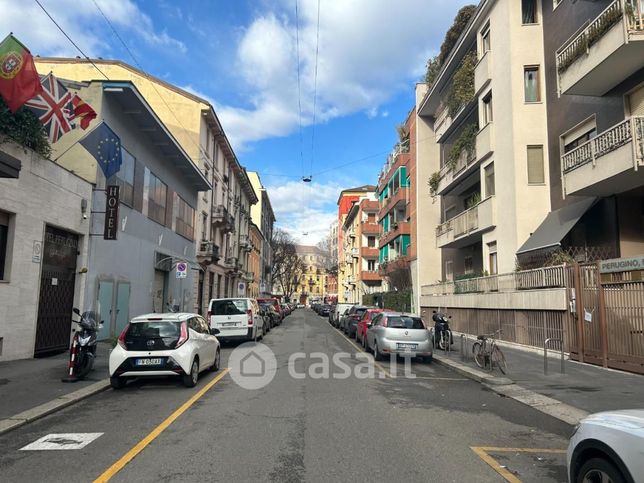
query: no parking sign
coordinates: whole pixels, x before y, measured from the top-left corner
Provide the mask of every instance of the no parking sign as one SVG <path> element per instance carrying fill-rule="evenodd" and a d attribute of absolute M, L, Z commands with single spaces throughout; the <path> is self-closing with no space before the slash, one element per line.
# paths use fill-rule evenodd
<path fill-rule="evenodd" d="M 179 262 L 176 267 L 176 278 L 178 279 L 182 279 L 187 277 L 187 263 L 183 262 Z"/>

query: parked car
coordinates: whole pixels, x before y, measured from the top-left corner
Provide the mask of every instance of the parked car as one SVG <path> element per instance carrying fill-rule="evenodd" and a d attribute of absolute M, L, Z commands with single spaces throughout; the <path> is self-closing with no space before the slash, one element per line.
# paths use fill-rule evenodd
<path fill-rule="evenodd" d="M 376 360 L 382 359 L 385 354 L 399 354 L 420 357 L 429 362 L 433 357 L 431 336 L 420 316 L 413 314 L 407 314 L 395 312 L 381 312 L 373 319 L 372 324 L 367 331 L 366 342 L 366 351 L 373 351 Z"/>
<path fill-rule="evenodd" d="M 368 308 L 363 314 L 357 325 L 356 330 L 355 336 L 357 341 L 361 343 L 365 346 L 365 337 L 367 329 L 371 326 L 373 318 L 378 314 L 386 310 L 387 309 L 372 308 Z"/>
<path fill-rule="evenodd" d="M 280 315 L 272 304 L 268 303 L 259 303 L 260 310 L 263 311 L 266 318 L 264 319 L 269 321 L 269 325 L 270 329 L 271 329 L 281 324 L 282 319 Z"/>
<path fill-rule="evenodd" d="M 293 312 L 288 304 L 283 303 L 279 305 L 281 306 L 281 307 L 285 317 L 291 314 Z"/>
<path fill-rule="evenodd" d="M 331 306 L 326 304 L 322 304 L 318 310 L 318 315 L 325 317 L 329 317 L 328 316 L 330 312 Z"/>
<path fill-rule="evenodd" d="M 331 315 L 332 317 L 332 324 L 335 328 L 340 326 L 340 320 L 347 310 L 351 308 L 355 304 L 343 303 L 338 303 L 335 307 Z"/>
<path fill-rule="evenodd" d="M 186 387 L 196 386 L 200 372 L 207 370 L 218 370 L 220 365 L 220 344 L 216 336 L 218 329 L 209 328 L 207 321 L 199 315 L 190 313 L 156 313 L 134 317 L 119 335 L 117 344 L 111 352 L 109 358 L 110 385 L 116 389 L 123 388 L 129 378 L 159 376 L 181 376 Z"/>
<path fill-rule="evenodd" d="M 257 340 L 263 337 L 266 329 L 263 317 L 260 313 L 258 302 L 254 299 L 248 298 L 224 298 L 220 299 L 212 299 L 209 304 L 208 313 L 209 327 L 218 329 L 220 332 L 219 338 L 223 340 Z"/>
<path fill-rule="evenodd" d="M 352 330 L 354 334 L 357 328 L 357 324 L 363 314 L 369 307 L 360 305 L 352 305 L 346 313 L 341 320 L 341 325 L 340 329 L 347 334 L 351 336 Z"/>
<path fill-rule="evenodd" d="M 567 454 L 567 469 L 570 483 L 611 481 L 615 483 L 620 482 L 629 482 L 640 483 L 644 482 L 644 409 L 632 409 L 595 413 L 581 420 L 570 439 Z"/>
<path fill-rule="evenodd" d="M 285 315 L 282 310 L 279 300 L 276 298 L 260 298 L 256 299 L 258 303 L 271 303 L 277 312 L 279 313 L 282 320 L 284 319 Z"/>
<path fill-rule="evenodd" d="M 335 311 L 336 307 L 336 304 L 329 304 L 330 307 L 328 315 L 328 322 L 332 324 Z"/>

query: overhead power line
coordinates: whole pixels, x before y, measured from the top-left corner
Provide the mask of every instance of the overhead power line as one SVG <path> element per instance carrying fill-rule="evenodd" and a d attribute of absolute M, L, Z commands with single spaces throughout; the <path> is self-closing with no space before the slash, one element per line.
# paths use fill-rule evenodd
<path fill-rule="evenodd" d="M 320 18 L 320 0 L 318 0 L 317 11 L 316 43 L 315 63 L 314 74 L 314 88 L 313 111 L 312 134 L 311 149 L 311 153 L 310 170 L 312 175 L 315 150 L 315 136 L 316 114 L 317 90 L 318 67 L 319 49 Z"/>
<path fill-rule="evenodd" d="M 298 0 L 295 0 L 295 9 L 296 31 L 296 51 L 297 73 L 298 97 L 299 125 L 299 131 L 300 153 L 302 176 L 304 176 L 305 172 L 303 152 L 303 135 L 302 118 L 301 95 L 301 79 L 300 68 L 299 45 L 299 23 Z"/>

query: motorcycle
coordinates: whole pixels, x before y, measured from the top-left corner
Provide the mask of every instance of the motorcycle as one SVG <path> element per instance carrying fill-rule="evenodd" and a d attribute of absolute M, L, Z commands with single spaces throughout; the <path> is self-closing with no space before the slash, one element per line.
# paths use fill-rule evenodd
<path fill-rule="evenodd" d="M 68 376 L 62 379 L 65 382 L 74 382 L 85 377 L 92 369 L 96 355 L 97 341 L 97 335 L 98 331 L 103 325 L 102 320 L 99 324 L 97 312 L 92 311 L 88 311 L 81 313 L 78 308 L 74 308 L 73 312 L 80 317 L 80 320 L 72 320 L 72 322 L 78 325 L 79 329 L 74 329 L 74 333 L 70 350 L 69 371 Z"/>
<path fill-rule="evenodd" d="M 453 344 L 452 332 L 449 326 L 449 320 L 452 317 L 445 314 L 433 310 L 432 320 L 434 321 L 434 347 L 438 347 L 442 350 L 447 350 L 449 346 Z"/>

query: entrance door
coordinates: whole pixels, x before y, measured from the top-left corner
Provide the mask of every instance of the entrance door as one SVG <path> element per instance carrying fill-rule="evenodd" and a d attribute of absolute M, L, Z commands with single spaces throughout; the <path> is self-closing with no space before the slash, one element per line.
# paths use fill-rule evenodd
<path fill-rule="evenodd" d="M 42 266 L 34 355 L 39 356 L 47 353 L 66 350 L 69 346 L 74 295 L 77 252 L 78 246 L 78 236 L 63 230 L 48 226 L 45 230 L 45 235 Z"/>
<path fill-rule="evenodd" d="M 98 337 L 99 340 L 103 340 L 114 336 L 114 331 L 112 321 L 113 289 L 114 285 L 112 281 L 99 281 L 98 290 L 98 303 L 99 305 L 98 310 L 100 317 L 104 324 L 102 329 L 99 330 Z"/>
<path fill-rule="evenodd" d="M 153 291 L 153 312 L 158 313 L 163 313 L 165 310 L 164 306 L 166 283 L 166 272 L 159 270 L 155 270 L 154 282 Z"/>
<path fill-rule="evenodd" d="M 129 321 L 129 311 L 130 289 L 130 282 L 118 282 L 117 286 L 115 318 L 115 335 L 118 336 L 123 330 Z"/>

